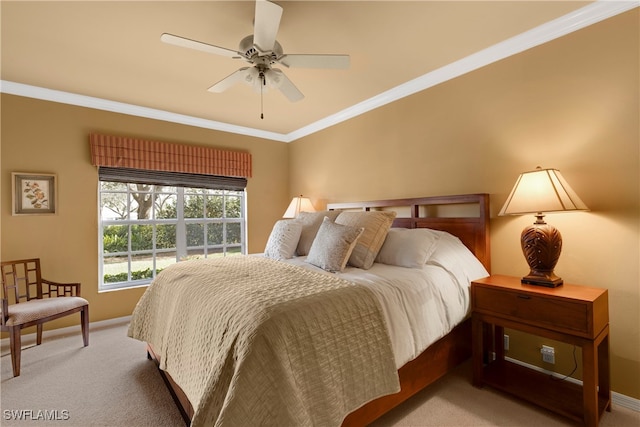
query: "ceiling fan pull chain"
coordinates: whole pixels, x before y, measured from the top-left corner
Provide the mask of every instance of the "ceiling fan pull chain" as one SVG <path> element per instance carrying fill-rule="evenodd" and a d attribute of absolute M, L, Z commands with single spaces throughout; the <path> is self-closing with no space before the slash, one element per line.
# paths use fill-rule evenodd
<path fill-rule="evenodd" d="M 260 118 L 262 119 L 264 118 L 263 111 L 263 87 L 266 83 L 266 81 L 263 73 L 262 76 L 262 83 L 260 86 L 261 104 L 261 113 Z"/>

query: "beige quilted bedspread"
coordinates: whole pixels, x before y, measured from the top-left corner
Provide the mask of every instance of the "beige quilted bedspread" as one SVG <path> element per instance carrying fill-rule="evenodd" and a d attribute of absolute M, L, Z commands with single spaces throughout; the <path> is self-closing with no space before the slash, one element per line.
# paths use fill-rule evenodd
<path fill-rule="evenodd" d="M 161 368 L 167 371 L 186 393 L 195 410 L 192 426 L 339 426 L 346 415 L 374 398 L 399 391 L 399 386 L 393 352 L 382 312 L 375 296 L 366 288 L 333 276 L 257 256 L 235 256 L 177 263 L 164 270 L 147 290 L 135 308 L 129 329 L 129 336 L 152 344 L 161 357 Z"/>

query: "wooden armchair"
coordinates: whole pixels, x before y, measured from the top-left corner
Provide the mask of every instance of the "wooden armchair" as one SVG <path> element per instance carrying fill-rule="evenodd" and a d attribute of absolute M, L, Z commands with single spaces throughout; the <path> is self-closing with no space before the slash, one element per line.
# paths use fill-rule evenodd
<path fill-rule="evenodd" d="M 37 329 L 37 346 L 42 343 L 42 325 L 46 322 L 75 313 L 80 311 L 82 332 L 84 346 L 88 346 L 89 330 L 88 301 L 80 297 L 81 283 L 56 283 L 42 278 L 39 258 L 11 261 L 4 261 L 0 263 L 0 267 L 2 275 L 2 303 L 0 315 L 0 330 L 9 332 L 11 357 L 14 376 L 20 376 L 21 340 L 21 329 L 36 325 Z"/>

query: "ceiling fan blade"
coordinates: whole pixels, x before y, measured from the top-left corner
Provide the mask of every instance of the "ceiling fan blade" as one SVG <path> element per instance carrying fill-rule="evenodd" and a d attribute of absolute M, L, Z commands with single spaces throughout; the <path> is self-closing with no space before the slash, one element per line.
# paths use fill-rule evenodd
<path fill-rule="evenodd" d="M 228 76 L 215 84 L 208 89 L 208 91 L 218 93 L 224 92 L 226 90 L 236 83 L 239 82 L 246 81 L 250 83 L 253 77 L 251 73 L 253 67 L 243 67 Z"/>
<path fill-rule="evenodd" d="M 254 44 L 260 52 L 272 52 L 276 41 L 276 36 L 278 31 L 283 10 L 279 5 L 270 2 L 266 0 L 256 0 L 254 24 Z"/>
<path fill-rule="evenodd" d="M 292 102 L 296 102 L 302 100 L 304 96 L 285 74 L 279 69 L 274 68 L 267 71 L 267 84 L 278 89 Z"/>
<path fill-rule="evenodd" d="M 298 68 L 312 68 L 335 69 L 348 69 L 350 64 L 350 59 L 349 55 L 336 55 L 294 54 L 288 55 L 286 54 L 279 58 L 278 62 L 287 67 Z"/>
<path fill-rule="evenodd" d="M 175 45 L 181 47 L 189 48 L 202 51 L 209 53 L 235 58 L 240 58 L 239 52 L 233 50 L 220 47 L 182 37 L 167 33 L 163 33 L 161 36 L 161 41 L 166 43 Z"/>

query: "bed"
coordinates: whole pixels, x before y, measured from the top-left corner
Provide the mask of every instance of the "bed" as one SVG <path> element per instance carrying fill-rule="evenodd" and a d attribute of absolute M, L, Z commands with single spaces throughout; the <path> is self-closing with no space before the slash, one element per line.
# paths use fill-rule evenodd
<path fill-rule="evenodd" d="M 194 425 L 328 425 L 361 426 L 369 424 L 467 359 L 471 352 L 471 330 L 468 315 L 468 281 L 487 275 L 490 268 L 489 227 L 489 196 L 485 194 L 461 195 L 328 204 L 327 217 L 310 239 L 297 229 L 298 223 L 278 221 L 299 234 L 295 257 L 273 255 L 272 235 L 263 256 L 227 257 L 235 260 L 186 263 L 158 276 L 135 308 L 128 335 L 147 343 L 148 357 L 155 361 L 187 423 Z M 390 315 L 400 306 L 409 306 L 414 296 L 395 297 L 423 280 L 466 282 L 460 289 L 429 291 L 440 296 L 450 292 L 458 302 L 455 309 L 429 309 L 441 314 L 435 323 L 444 324 L 439 333 L 433 327 L 406 340 L 401 325 L 422 317 L 407 310 L 400 321 Z M 477 264 L 462 273 L 443 267 L 440 248 L 458 242 Z M 428 252 L 417 257 L 401 255 L 412 247 L 405 238 L 418 234 L 431 236 Z M 336 241 L 331 240 L 330 260 L 319 255 L 328 230 L 334 230 L 348 254 L 334 261 Z M 368 225 L 361 226 L 364 217 L 384 218 L 392 228 L 372 235 Z M 240 304 L 230 305 L 227 294 L 243 294 Z M 202 285 L 211 276 L 217 276 L 219 284 Z M 285 286 L 267 285 L 272 275 Z M 200 303 L 215 315 L 193 308 Z M 282 233 L 278 233 L 279 250 L 283 250 Z M 299 250 L 306 238 L 307 252 Z M 244 278 L 233 282 L 240 271 Z M 402 229 L 422 229 L 406 233 Z M 184 300 L 189 293 L 198 296 Z M 398 305 L 389 301 L 402 300 Z"/>

